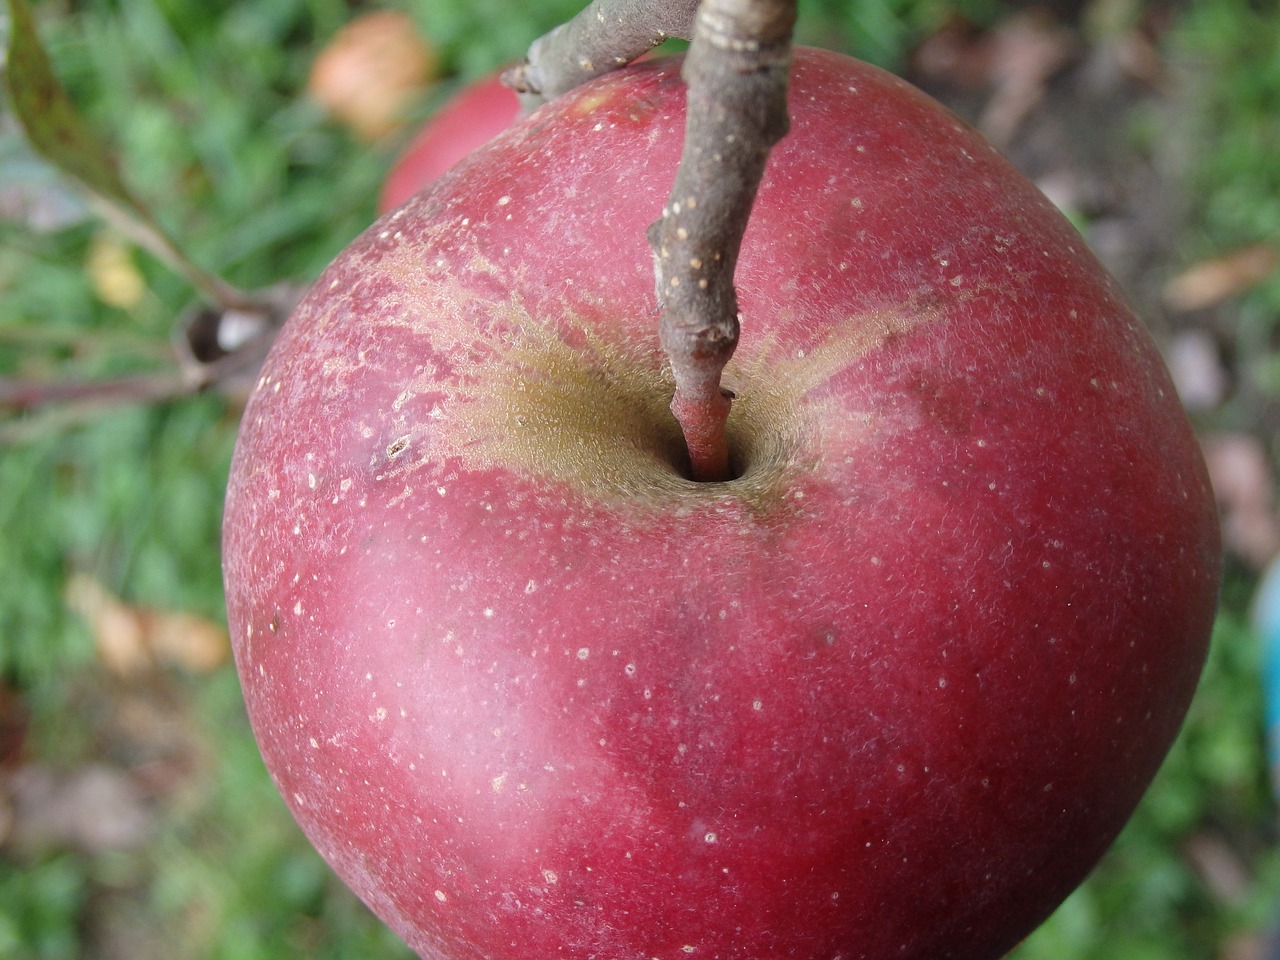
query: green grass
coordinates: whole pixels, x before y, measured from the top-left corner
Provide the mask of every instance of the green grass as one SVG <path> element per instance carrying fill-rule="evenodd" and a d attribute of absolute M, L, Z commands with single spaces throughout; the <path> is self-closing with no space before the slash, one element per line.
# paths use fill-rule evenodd
<path fill-rule="evenodd" d="M 125 600 L 222 618 L 218 538 L 222 494 L 236 423 L 235 400 L 215 394 L 156 405 L 122 407 L 70 422 L 44 412 L 3 424 L 11 440 L 0 452 L 0 674 L 31 714 L 26 758 L 65 771 L 92 761 L 125 761 L 106 731 L 138 697 L 150 697 L 191 763 L 176 793 L 166 794 L 148 844 L 124 852 L 47 850 L 31 856 L 0 849 L 0 960 L 53 960 L 91 956 L 94 935 L 134 936 L 134 957 L 245 959 L 407 957 L 403 947 L 346 892 L 299 836 L 258 760 L 230 666 L 195 678 L 168 673 L 135 686 L 104 676 L 85 625 L 67 610 L 63 593 L 73 572 L 91 575 Z M 352 11 L 339 0 L 82 0 L 71 2 L 39 3 L 42 33 L 71 96 L 117 151 L 128 180 L 196 260 L 245 288 L 312 276 L 372 218 L 377 188 L 391 149 L 365 147 L 325 120 L 301 93 L 314 53 Z M 1251 575 L 1232 570 L 1207 674 L 1187 727 L 1146 801 L 1097 872 L 1016 955 L 1019 960 L 1209 960 L 1233 937 L 1269 926 L 1280 897 L 1280 873 L 1262 750 L 1257 640 L 1246 623 Z M 148 292 L 126 311 L 99 300 L 86 269 L 94 245 L 111 235 L 30 152 L 0 107 L 0 185 L 23 183 L 65 216 L 63 226 L 47 232 L 0 216 L 0 373 L 80 378 L 156 368 L 164 362 L 175 321 L 195 300 L 185 282 L 138 250 L 125 247 Z M 1183 8 L 1167 51 L 1188 74 L 1186 179 L 1195 228 L 1183 241 L 1188 261 L 1280 233 L 1280 9 L 1276 2 L 1226 1 Z M 438 46 L 452 78 L 476 76 L 518 56 L 531 39 L 579 5 L 568 0 L 535 5 L 499 0 L 426 0 L 409 8 Z M 899 67 L 911 42 L 956 7 L 941 2 L 816 0 L 806 5 L 799 36 Z M 1280 308 L 1280 281 L 1252 291 L 1239 305 L 1241 330 L 1260 389 L 1280 387 L 1272 341 Z M 1207 838 L 1224 845 L 1247 871 L 1245 888 L 1227 900 L 1205 883 L 1187 855 L 1189 843 Z M 994 3 L 972 2 L 965 9 L 979 19 L 999 15 Z"/>

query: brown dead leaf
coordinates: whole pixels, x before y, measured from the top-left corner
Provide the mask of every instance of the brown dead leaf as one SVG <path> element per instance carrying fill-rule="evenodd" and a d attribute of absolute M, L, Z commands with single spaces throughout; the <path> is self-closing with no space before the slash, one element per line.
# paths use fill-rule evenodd
<path fill-rule="evenodd" d="M 1190 312 L 1215 306 L 1257 285 L 1280 268 L 1280 250 L 1271 244 L 1261 243 L 1245 247 L 1219 258 L 1202 261 L 1185 270 L 1167 283 L 1161 293 L 1166 305 L 1179 312 Z"/>
<path fill-rule="evenodd" d="M 312 66 L 308 86 L 308 93 L 332 115 L 347 125 L 362 139 L 373 141 L 395 131 L 402 123 L 407 105 L 438 73 L 436 54 L 417 30 L 410 15 L 396 11 L 376 11 L 358 17 L 339 31 L 317 57 Z"/>
<path fill-rule="evenodd" d="M 969 88 L 986 88 L 992 85 L 987 39 L 987 35 L 959 16 L 952 16 L 944 21 L 939 29 L 924 39 L 912 55 L 912 70 L 925 78 Z"/>
<path fill-rule="evenodd" d="M 66 771 L 57 771 L 43 765 L 32 764 L 13 771 L 0 784 L 8 799 L 10 820 L 4 845 L 31 857 L 56 848 L 73 848 L 92 853 L 103 851 L 132 849 L 146 841 L 154 824 L 155 814 L 144 793 L 125 771 L 101 763 L 92 763 Z"/>
<path fill-rule="evenodd" d="M 143 609 L 138 612 L 144 633 L 156 658 L 161 664 L 174 666 L 190 673 L 200 674 L 210 672 L 227 661 L 230 648 L 226 631 L 218 625 L 202 617 L 177 611 Z"/>
<path fill-rule="evenodd" d="M 1226 399 L 1231 388 L 1231 379 L 1218 342 L 1210 332 L 1202 329 L 1192 329 L 1180 332 L 1170 338 L 1165 349 L 1165 358 L 1179 396 L 1184 406 L 1193 411 L 1204 411 L 1216 408 Z"/>
<path fill-rule="evenodd" d="M 1221 510 L 1223 538 L 1227 547 L 1256 569 L 1260 569 L 1280 552 L 1280 520 L 1276 512 L 1276 485 L 1271 465 L 1260 441 L 1255 437 L 1242 433 L 1218 433 L 1205 438 L 1203 448 L 1211 482 Z"/>
<path fill-rule="evenodd" d="M 224 663 L 229 655 L 229 643 L 225 630 L 207 619 L 186 612 L 132 606 L 116 597 L 93 578 L 76 574 L 69 581 L 66 592 L 67 605 L 85 620 L 93 636 L 100 660 L 114 674 L 129 679 L 165 667 L 175 667 L 190 673 L 207 673 Z"/>
<path fill-rule="evenodd" d="M 1047 82 L 1079 56 L 1081 45 L 1078 34 L 1038 8 L 1009 15 L 990 31 L 977 31 L 960 19 L 951 20 L 919 46 L 913 57 L 913 68 L 928 78 L 989 92 L 989 99 L 977 125 L 996 143 L 1007 143 L 1026 117 L 1043 100 Z"/>
<path fill-rule="evenodd" d="M 1044 99 L 1047 82 L 1074 59 L 1080 50 L 1076 33 L 1044 15 L 1030 11 L 1009 18 L 992 34 L 991 75 L 995 88 L 979 120 L 978 126 L 996 143 L 1008 143 L 1024 120 Z"/>

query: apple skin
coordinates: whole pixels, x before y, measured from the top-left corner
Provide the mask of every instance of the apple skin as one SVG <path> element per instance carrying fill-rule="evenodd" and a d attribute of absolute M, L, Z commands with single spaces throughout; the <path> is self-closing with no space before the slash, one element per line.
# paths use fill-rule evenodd
<path fill-rule="evenodd" d="M 458 161 L 503 131 L 518 118 L 520 107 L 517 93 L 502 84 L 499 73 L 494 73 L 466 87 L 438 111 L 416 134 L 395 162 L 383 185 L 378 204 L 379 213 L 384 213 L 398 206 L 446 171 Z"/>
<path fill-rule="evenodd" d="M 730 433 L 741 476 L 723 484 L 683 479 L 643 229 L 663 206 L 680 150 L 684 94 L 673 61 L 613 73 L 538 110 L 369 229 L 325 271 L 281 334 L 247 408 L 231 472 L 224 538 L 229 621 L 250 717 L 268 768 L 301 827 L 342 878 L 424 958 L 776 959 L 997 958 L 1033 929 L 1089 871 L 1128 818 L 1173 740 L 1198 679 L 1216 603 L 1221 556 L 1215 512 L 1197 445 L 1152 341 L 1075 232 L 985 141 L 922 94 L 879 70 L 830 53 L 798 50 L 791 93 L 793 130 L 772 157 L 738 265 L 745 333 L 725 382 L 738 392 Z"/>

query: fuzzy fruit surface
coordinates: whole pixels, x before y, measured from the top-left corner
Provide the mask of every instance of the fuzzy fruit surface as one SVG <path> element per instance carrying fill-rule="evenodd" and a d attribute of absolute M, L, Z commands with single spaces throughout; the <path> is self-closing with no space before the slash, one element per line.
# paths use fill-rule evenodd
<path fill-rule="evenodd" d="M 370 228 L 322 274 L 280 337 L 248 405 L 232 469 L 223 543 L 230 625 L 250 716 L 268 767 L 299 824 L 343 879 L 423 957 L 453 960 L 779 960 L 993 958 L 1013 947 L 1083 878 L 1129 816 L 1173 739 L 1198 679 L 1216 601 L 1220 553 L 1214 509 L 1196 444 L 1151 340 L 1075 232 L 989 145 L 927 98 L 883 72 L 830 53 L 797 51 L 792 130 L 771 159 L 739 262 L 744 337 L 725 380 L 738 396 L 730 426 L 737 478 L 703 485 L 684 479 L 665 361 L 657 344 L 651 256 L 643 234 L 664 204 L 680 151 L 684 92 L 675 62 L 659 61 L 607 76 L 537 111 Z"/>

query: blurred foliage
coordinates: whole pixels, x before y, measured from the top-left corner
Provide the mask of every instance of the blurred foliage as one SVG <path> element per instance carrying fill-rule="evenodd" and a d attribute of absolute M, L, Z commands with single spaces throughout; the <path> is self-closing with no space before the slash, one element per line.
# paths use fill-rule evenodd
<path fill-rule="evenodd" d="M 920 39 L 940 27 L 949 18 L 960 17 L 978 24 L 990 23 L 1000 13 L 1002 6 L 999 0 L 824 0 L 802 0 L 796 34 L 797 43 L 842 50 L 884 68 L 897 71 L 904 67 L 907 54 Z"/>
<path fill-rule="evenodd" d="M 103 677 L 87 627 L 69 612 L 62 596 L 72 573 L 87 573 L 126 599 L 221 618 L 218 542 L 222 493 L 239 409 L 234 397 L 217 394 L 72 418 L 49 409 L 4 424 L 0 467 L 0 690 L 17 691 L 29 730 L 20 760 L 63 769 L 114 755 L 101 721 L 158 684 L 167 726 L 194 766 L 162 798 L 147 844 L 124 850 L 0 851 L 0 960 L 50 960 L 102 956 L 109 942 L 143 958 L 408 957 L 407 952 L 337 881 L 301 839 L 256 755 L 232 670 L 130 682 Z M 314 274 L 373 218 L 377 187 L 397 144 L 361 145 L 323 116 L 304 94 L 309 65 L 322 44 L 363 5 L 335 0 L 46 0 L 33 4 L 55 67 L 75 103 L 117 152 L 127 181 L 196 261 L 248 289 Z M 1209 666 L 1187 726 L 1147 799 L 1095 875 L 1014 955 L 1020 960 L 1210 960 L 1238 937 L 1270 927 L 1280 894 L 1280 866 L 1263 754 L 1258 642 L 1246 619 L 1252 574 L 1236 569 L 1228 580 Z M 193 304 L 188 286 L 93 218 L 62 179 L 34 157 L 0 104 L 0 375 L 84 378 L 157 368 L 167 361 L 176 318 Z M 1224 0 L 1180 7 L 1163 51 L 1186 75 L 1184 176 L 1194 230 L 1182 241 L 1187 260 L 1280 234 L 1280 7 L 1275 0 Z M 404 4 L 436 47 L 449 77 L 416 107 L 424 114 L 457 84 L 517 58 L 532 39 L 579 7 L 579 0 L 425 0 Z M 798 38 L 900 68 L 914 43 L 954 15 L 987 23 L 1009 12 L 998 0 L 804 0 Z M 1280 390 L 1274 345 L 1280 281 L 1253 290 L 1240 305 L 1239 344 L 1263 389 Z M 121 250 L 143 293 L 127 306 L 108 302 L 91 263 L 103 244 Z M 1205 880 L 1210 855 L 1243 873 L 1242 885 Z"/>
<path fill-rule="evenodd" d="M 1275 243 L 1280 234 L 1280 113 L 1280 1 L 1224 0 L 1190 6 L 1170 51 L 1178 64 L 1195 79 L 1188 84 L 1191 100 L 1184 141 L 1201 147 L 1180 161 L 1187 166 L 1187 194 L 1197 231 L 1187 237 L 1188 257 L 1204 256 L 1257 242 Z M 1228 423 L 1268 421 L 1266 443 L 1280 450 L 1274 415 L 1258 414 L 1258 404 L 1274 405 L 1280 396 L 1280 352 L 1276 349 L 1277 320 L 1280 316 L 1280 276 L 1275 275 L 1240 301 L 1226 340 L 1242 381 L 1234 402 L 1223 412 Z"/>

